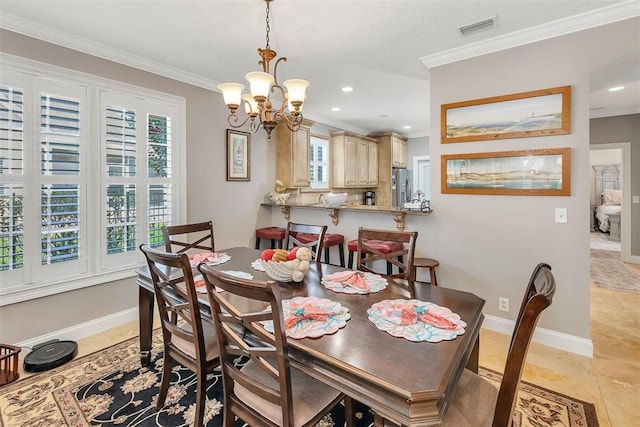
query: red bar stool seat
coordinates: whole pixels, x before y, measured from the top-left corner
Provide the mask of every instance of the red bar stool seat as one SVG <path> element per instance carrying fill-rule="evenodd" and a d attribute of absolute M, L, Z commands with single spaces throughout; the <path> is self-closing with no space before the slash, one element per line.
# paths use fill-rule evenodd
<path fill-rule="evenodd" d="M 368 245 L 374 247 L 381 252 L 385 253 L 389 253 L 402 250 L 404 245 L 400 242 L 392 241 L 374 240 L 366 239 Z M 349 241 L 347 245 L 349 253 L 348 258 L 348 264 L 349 268 L 353 268 L 353 254 L 357 252 L 358 240 L 354 238 L 354 240 Z M 392 274 L 392 264 L 387 261 L 387 274 Z M 398 258 L 402 263 L 402 256 Z M 370 251 L 365 250 L 365 253 L 370 253 Z"/>
<path fill-rule="evenodd" d="M 325 234 L 322 245 L 322 247 L 324 250 L 324 262 L 330 264 L 330 248 L 337 245 L 339 250 L 340 266 L 345 268 L 344 245 L 344 235 L 340 234 Z M 304 243 L 310 243 L 317 240 L 317 236 L 312 234 L 300 233 L 295 237 L 299 240 Z"/>
<path fill-rule="evenodd" d="M 437 284 L 436 269 L 439 265 L 439 261 L 429 258 L 414 258 L 413 269 L 414 267 L 414 277 L 417 277 L 416 272 L 417 268 L 425 268 L 429 269 L 430 275 L 430 284 L 434 286 L 438 286 Z"/>
<path fill-rule="evenodd" d="M 260 249 L 260 239 L 269 239 L 271 243 L 271 249 L 276 249 L 276 240 L 278 248 L 282 248 L 283 241 L 285 237 L 286 228 L 278 227 L 265 227 L 256 229 L 255 233 L 256 237 L 255 249 Z"/>

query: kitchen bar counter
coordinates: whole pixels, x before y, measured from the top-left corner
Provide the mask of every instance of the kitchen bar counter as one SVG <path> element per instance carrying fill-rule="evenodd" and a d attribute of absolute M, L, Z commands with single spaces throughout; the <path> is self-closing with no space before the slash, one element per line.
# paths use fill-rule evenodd
<path fill-rule="evenodd" d="M 408 215 L 425 216 L 431 214 L 432 210 L 427 211 L 403 209 L 396 208 L 392 206 L 364 205 L 357 205 L 347 204 L 337 207 L 332 207 L 321 204 L 312 204 L 288 203 L 281 205 L 270 203 L 262 203 L 261 206 L 275 208 L 279 208 L 288 222 L 290 220 L 290 209 L 325 209 L 331 218 L 334 225 L 338 225 L 340 211 L 389 214 L 393 216 L 393 218 L 396 223 L 396 228 L 401 231 L 404 230 L 405 216 Z"/>

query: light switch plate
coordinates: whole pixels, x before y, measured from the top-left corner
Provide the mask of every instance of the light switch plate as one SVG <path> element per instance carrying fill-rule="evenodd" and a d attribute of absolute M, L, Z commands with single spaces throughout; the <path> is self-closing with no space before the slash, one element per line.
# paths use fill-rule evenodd
<path fill-rule="evenodd" d="M 565 208 L 556 208 L 555 211 L 555 222 L 558 223 L 567 223 L 567 209 Z"/>
<path fill-rule="evenodd" d="M 632 199 L 632 203 L 636 204 L 640 203 L 640 196 L 633 196 Z"/>

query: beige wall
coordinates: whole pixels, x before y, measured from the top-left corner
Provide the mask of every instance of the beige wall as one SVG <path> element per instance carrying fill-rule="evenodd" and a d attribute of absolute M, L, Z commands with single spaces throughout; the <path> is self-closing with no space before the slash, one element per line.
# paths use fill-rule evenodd
<path fill-rule="evenodd" d="M 640 196 L 640 114 L 631 114 L 622 116 L 594 119 L 590 121 L 590 144 L 616 143 L 625 142 L 630 143 L 631 159 L 631 170 L 629 171 L 631 175 L 631 196 Z M 640 204 L 631 204 L 631 255 L 636 256 L 640 256 Z"/>
<path fill-rule="evenodd" d="M 540 326 L 559 332 L 589 339 L 589 268 L 588 217 L 582 213 L 588 210 L 589 175 L 588 171 L 589 75 L 582 65 L 584 52 L 576 47 L 578 36 L 573 35 L 516 48 L 432 69 L 430 74 L 431 104 L 431 123 L 440 123 L 440 104 L 567 85 L 572 85 L 571 133 L 567 135 L 447 144 L 440 144 L 440 130 L 437 125 L 431 129 L 430 150 L 432 158 L 439 158 L 441 154 L 484 152 L 565 147 L 571 147 L 571 195 L 567 197 L 549 196 L 511 196 L 442 194 L 436 189 L 432 194 L 432 202 L 436 210 L 427 238 L 435 240 L 435 256 L 441 260 L 443 278 L 450 286 L 476 293 L 487 300 L 486 313 L 514 319 L 529 275 L 537 263 L 545 262 L 551 265 L 558 285 L 553 304 L 542 316 Z M 554 208 L 568 208 L 568 224 L 558 224 L 554 222 Z M 512 309 L 506 316 L 497 311 L 498 297 L 509 297 Z M 432 162 L 432 182 L 440 183 L 440 163 Z"/>

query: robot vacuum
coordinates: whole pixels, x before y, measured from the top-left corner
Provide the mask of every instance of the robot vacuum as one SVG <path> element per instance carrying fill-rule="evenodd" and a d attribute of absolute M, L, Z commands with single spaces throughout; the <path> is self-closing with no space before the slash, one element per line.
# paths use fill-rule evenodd
<path fill-rule="evenodd" d="M 73 341 L 68 341 L 52 340 L 34 346 L 32 351 L 24 357 L 24 370 L 28 372 L 39 372 L 55 368 L 64 364 L 73 359 L 77 354 L 77 343 Z"/>

